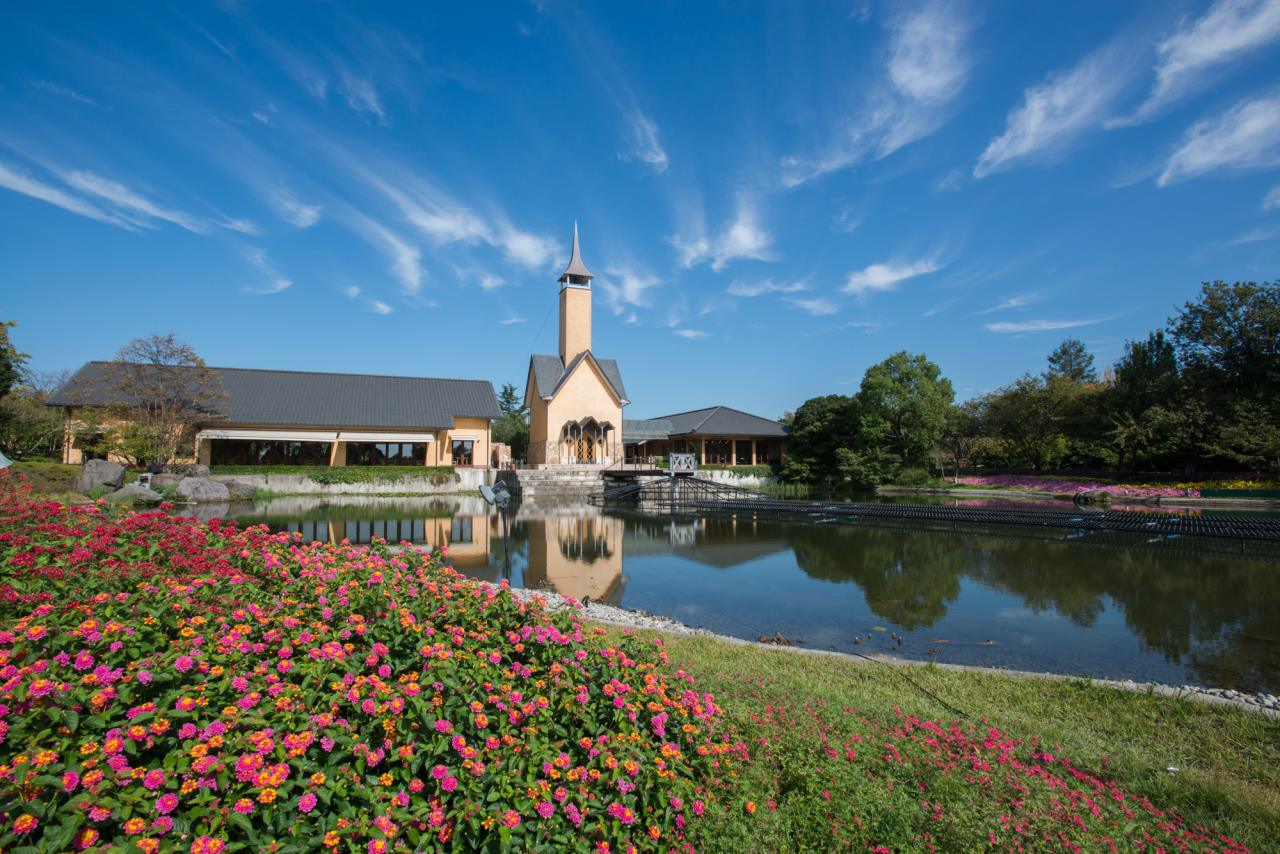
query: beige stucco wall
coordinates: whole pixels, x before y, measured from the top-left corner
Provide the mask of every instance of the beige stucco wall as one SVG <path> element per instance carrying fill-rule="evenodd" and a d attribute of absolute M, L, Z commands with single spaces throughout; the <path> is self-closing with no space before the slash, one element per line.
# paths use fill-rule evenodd
<path fill-rule="evenodd" d="M 566 285 L 560 290 L 560 332 L 559 336 L 560 354 L 562 361 L 567 364 L 580 354 L 591 349 L 592 343 L 591 288 Z"/>
<path fill-rule="evenodd" d="M 473 465 L 483 467 L 488 465 L 490 450 L 490 421 L 486 419 L 468 418 L 459 418 L 452 429 L 439 431 L 438 451 L 440 458 L 440 465 L 453 465 L 451 451 L 453 438 L 472 438 L 474 433 L 473 458 Z"/>
<path fill-rule="evenodd" d="M 537 396 L 531 402 L 530 463 L 561 463 L 559 456 L 559 439 L 562 426 L 569 421 L 579 421 L 589 416 L 602 424 L 608 422 L 614 428 L 609 437 L 610 445 L 604 449 L 604 459 L 597 458 L 596 463 L 616 461 L 621 455 L 622 405 L 609 389 L 608 382 L 590 358 L 579 363 L 572 375 L 562 382 L 556 396 L 548 402 Z"/>
<path fill-rule="evenodd" d="M 524 523 L 528 537 L 528 561 L 524 576 L 525 587 L 535 588 L 546 584 L 557 592 L 580 600 L 588 596 L 594 601 L 620 603 L 624 579 L 622 571 L 623 559 L 624 523 L 621 518 L 592 514 L 579 517 L 554 517 L 546 519 L 527 518 Z"/>

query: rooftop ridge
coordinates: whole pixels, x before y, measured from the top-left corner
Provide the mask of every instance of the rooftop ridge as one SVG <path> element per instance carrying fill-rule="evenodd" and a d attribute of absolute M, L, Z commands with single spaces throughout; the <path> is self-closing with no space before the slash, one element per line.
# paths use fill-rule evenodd
<path fill-rule="evenodd" d="M 468 379 L 453 377 L 439 377 L 361 373 L 329 371 L 315 371 L 286 369 L 228 367 L 224 366 L 206 365 L 209 370 L 283 374 L 298 374 L 320 376 L 355 377 L 363 377 L 385 379 L 426 380 L 451 382 L 482 383 L 492 384 L 491 380 Z M 101 365 L 120 364 L 115 360 L 90 360 L 86 365 L 96 364 Z M 128 364 L 142 364 L 140 363 L 124 363 Z"/>

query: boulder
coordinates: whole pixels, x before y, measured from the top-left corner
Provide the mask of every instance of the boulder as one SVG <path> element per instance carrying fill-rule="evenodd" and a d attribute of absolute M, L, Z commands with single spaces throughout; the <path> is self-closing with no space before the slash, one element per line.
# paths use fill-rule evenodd
<path fill-rule="evenodd" d="M 247 501 L 253 499 L 257 489 L 253 484 L 240 481 L 230 480 L 221 482 L 228 490 L 232 501 Z"/>
<path fill-rule="evenodd" d="M 182 475 L 170 473 L 162 473 L 151 476 L 151 485 L 153 489 L 159 489 L 167 487 L 174 487 L 183 479 Z"/>
<path fill-rule="evenodd" d="M 80 472 L 75 481 L 74 490 L 82 494 L 89 495 L 96 487 L 102 487 L 110 491 L 118 490 L 123 484 L 125 475 L 125 467 L 118 463 L 106 460 L 91 460 L 84 463 Z"/>
<path fill-rule="evenodd" d="M 135 482 L 128 485 L 106 496 L 104 500 L 114 504 L 156 505 L 163 500 L 163 496 L 154 490 Z"/>
<path fill-rule="evenodd" d="M 175 491 L 175 500 L 191 503 L 228 502 L 230 498 L 229 490 L 224 484 L 204 478 L 192 477 L 184 477 L 178 484 Z"/>
<path fill-rule="evenodd" d="M 201 464 L 171 464 L 164 467 L 165 473 L 174 474 L 185 477 L 202 478 L 208 478 L 210 474 L 210 470 L 209 466 Z"/>

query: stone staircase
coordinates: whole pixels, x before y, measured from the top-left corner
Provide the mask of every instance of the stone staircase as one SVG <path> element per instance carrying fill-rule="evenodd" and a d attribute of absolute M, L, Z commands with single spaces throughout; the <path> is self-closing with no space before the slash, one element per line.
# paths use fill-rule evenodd
<path fill-rule="evenodd" d="M 603 477 L 599 466 L 561 466 L 503 471 L 498 474 L 498 480 L 505 482 L 510 492 L 526 501 L 539 498 L 585 498 L 594 493 L 603 491 Z"/>

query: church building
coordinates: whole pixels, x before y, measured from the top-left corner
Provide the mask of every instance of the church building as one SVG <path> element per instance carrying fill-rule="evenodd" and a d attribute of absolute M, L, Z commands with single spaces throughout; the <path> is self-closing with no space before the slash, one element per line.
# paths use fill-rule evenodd
<path fill-rule="evenodd" d="M 581 259 L 577 226 L 575 222 L 571 256 L 568 266 L 559 279 L 559 354 L 531 356 L 524 402 L 530 413 L 529 464 L 534 465 L 610 465 L 621 460 L 624 452 L 622 408 L 629 403 L 616 361 L 597 357 L 592 349 L 592 275 Z"/>

